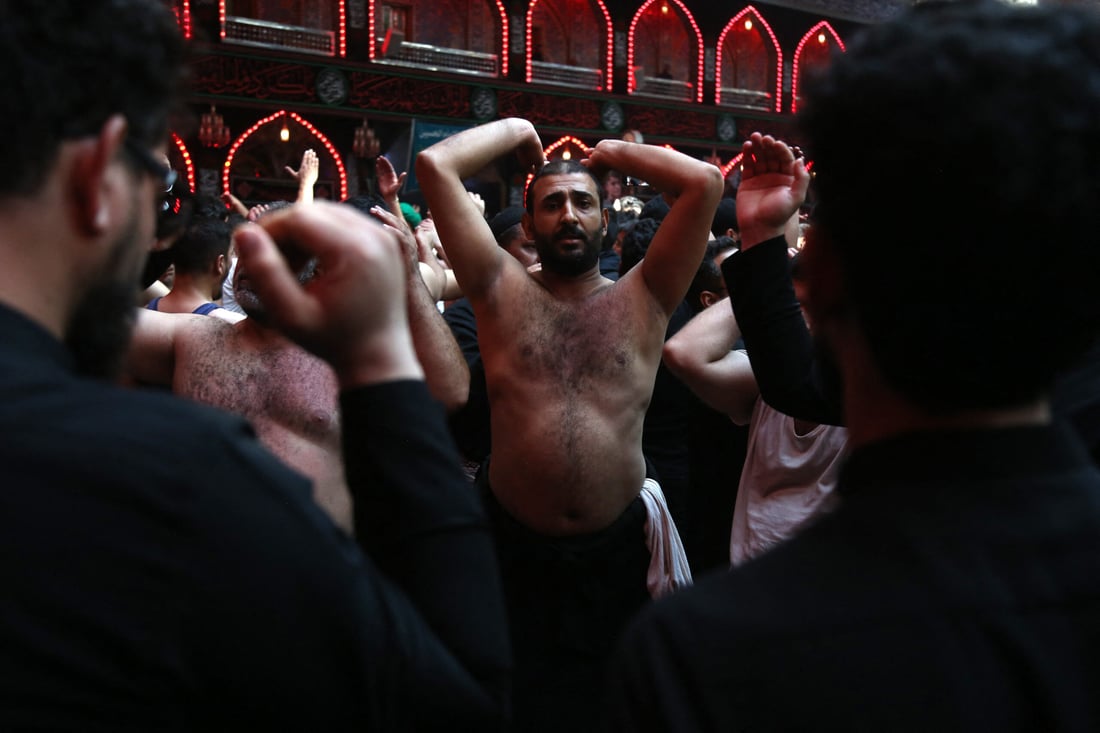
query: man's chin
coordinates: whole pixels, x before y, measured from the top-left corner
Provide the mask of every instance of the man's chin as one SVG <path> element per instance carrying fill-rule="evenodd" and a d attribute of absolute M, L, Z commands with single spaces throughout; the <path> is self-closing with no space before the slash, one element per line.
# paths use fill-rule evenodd
<path fill-rule="evenodd" d="M 103 284 L 90 291 L 78 305 L 69 323 L 66 335 L 66 345 L 72 355 L 76 372 L 86 376 L 113 381 L 121 375 L 124 356 L 128 349 L 136 317 L 135 301 L 136 295 L 133 280 Z"/>

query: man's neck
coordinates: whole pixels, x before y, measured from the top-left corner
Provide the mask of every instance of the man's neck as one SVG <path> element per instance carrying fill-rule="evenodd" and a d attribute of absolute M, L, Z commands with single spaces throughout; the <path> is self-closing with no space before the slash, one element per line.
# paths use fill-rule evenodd
<path fill-rule="evenodd" d="M 183 312 L 189 312 L 213 300 L 210 296 L 214 289 L 213 284 L 202 278 L 176 274 L 172 288 L 168 295 L 164 296 L 161 302 L 171 307 L 174 311 Z"/>
<path fill-rule="evenodd" d="M 544 268 L 530 275 L 549 292 L 561 300 L 580 300 L 614 282 L 602 276 L 597 265 L 591 269 L 578 275 L 565 275 Z"/>
<path fill-rule="evenodd" d="M 906 433 L 1000 428 L 1028 425 L 1041 425 L 1051 422 L 1050 406 L 1045 398 L 1018 406 L 990 409 L 957 409 L 946 411 L 931 411 L 898 392 L 888 384 L 871 359 L 861 338 L 838 345 L 836 352 L 845 386 L 844 406 L 850 449 Z"/>

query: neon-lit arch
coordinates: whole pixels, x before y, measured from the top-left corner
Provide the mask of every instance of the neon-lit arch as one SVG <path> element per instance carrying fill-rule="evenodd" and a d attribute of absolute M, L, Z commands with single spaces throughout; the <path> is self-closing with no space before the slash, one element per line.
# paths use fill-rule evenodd
<path fill-rule="evenodd" d="M 337 13 L 338 17 L 337 40 L 337 52 L 340 57 L 346 57 L 347 39 L 346 0 L 338 0 L 338 4 Z M 225 41 L 226 35 L 227 5 L 226 0 L 219 0 L 218 4 L 219 8 L 219 18 L 220 38 Z M 190 0 L 184 0 L 185 5 L 189 5 Z"/>
<path fill-rule="evenodd" d="M 508 73 L 510 52 L 509 47 L 509 28 L 507 12 L 501 0 L 495 0 L 501 24 L 501 76 L 506 77 Z M 376 0 L 369 0 L 368 7 L 369 59 L 372 61 L 376 60 L 376 35 L 375 12 Z"/>
<path fill-rule="evenodd" d="M 834 42 L 838 45 L 842 52 L 846 51 L 845 45 L 834 29 L 827 21 L 821 21 L 811 28 L 802 38 L 797 45 L 794 56 L 791 88 L 792 92 L 791 113 L 797 113 L 798 95 L 798 82 L 800 74 L 801 58 L 802 52 L 806 44 L 815 37 L 826 32 L 831 36 Z"/>
<path fill-rule="evenodd" d="M 719 37 L 716 52 L 715 104 L 721 105 L 721 85 L 722 51 L 728 33 L 747 16 L 754 18 L 765 30 L 772 43 L 776 56 L 775 112 L 781 112 L 782 105 L 783 57 L 781 47 L 773 30 L 767 22 L 753 6 L 749 5 L 732 18 L 722 31 Z"/>
<path fill-rule="evenodd" d="M 696 102 L 702 102 L 703 98 L 704 66 L 704 47 L 702 33 L 693 16 L 680 0 L 659 0 L 662 2 L 672 2 L 678 7 L 683 15 L 689 22 L 696 35 L 697 49 L 697 74 L 695 82 L 696 92 Z M 632 70 L 634 66 L 634 56 L 635 32 L 637 24 L 649 6 L 658 0 L 647 0 L 633 16 L 628 35 L 628 58 L 627 62 L 628 74 L 628 93 L 634 93 L 636 84 Z"/>
<path fill-rule="evenodd" d="M 332 157 L 336 165 L 340 180 L 339 200 L 345 200 L 348 195 L 346 168 L 338 152 L 328 138 L 315 127 L 296 113 L 285 110 L 281 110 L 276 113 L 260 120 L 254 124 L 239 137 L 234 142 L 230 148 L 223 168 L 223 192 L 230 193 L 230 173 L 233 161 L 238 150 L 248 138 L 261 128 L 287 117 L 301 125 L 316 138 Z"/>
<path fill-rule="evenodd" d="M 552 143 L 544 148 L 544 156 L 549 162 L 553 153 L 565 146 L 571 144 L 579 148 L 587 153 L 589 147 L 577 137 L 570 135 L 566 135 Z M 524 201 L 526 201 L 527 193 L 530 184 L 535 175 L 529 172 L 524 185 Z"/>
<path fill-rule="evenodd" d="M 171 135 L 174 145 L 184 161 L 186 176 L 190 192 L 194 193 L 196 189 L 195 172 L 193 162 L 190 153 L 182 139 L 173 131 Z"/>
<path fill-rule="evenodd" d="M 595 0 L 603 14 L 605 21 L 606 36 L 605 57 L 605 77 L 604 89 L 610 91 L 613 87 L 613 69 L 614 65 L 613 52 L 613 24 L 609 13 L 602 0 Z M 525 60 L 526 68 L 525 79 L 529 84 L 532 80 L 532 24 L 533 12 L 540 0 L 531 0 L 526 17 L 526 27 Z"/>

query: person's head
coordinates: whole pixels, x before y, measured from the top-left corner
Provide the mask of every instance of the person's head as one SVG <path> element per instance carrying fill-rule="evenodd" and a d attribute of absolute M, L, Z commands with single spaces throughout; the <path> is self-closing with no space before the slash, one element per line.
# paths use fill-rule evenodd
<path fill-rule="evenodd" d="M 214 285 L 211 295 L 211 300 L 221 298 L 221 285 L 228 270 L 227 258 L 232 232 L 230 225 L 220 218 L 199 218 L 192 222 L 172 248 L 176 276 L 199 278 L 210 278 Z"/>
<path fill-rule="evenodd" d="M 267 327 L 270 321 L 265 305 L 253 288 L 247 269 L 239 259 L 233 277 L 234 298 L 251 320 Z M 304 285 L 317 275 L 318 259 L 300 250 L 282 246 L 281 251 L 292 271 L 296 273 L 299 283 Z"/>
<path fill-rule="evenodd" d="M 510 206 L 497 213 L 489 222 L 490 228 L 498 245 L 506 251 L 525 267 L 530 267 L 539 261 L 539 256 L 533 241 L 528 238 L 523 226 L 524 208 L 519 206 Z"/>
<path fill-rule="evenodd" d="M 55 231 L 51 241 L 37 242 L 60 262 L 75 263 L 83 276 L 66 292 L 60 329 L 81 371 L 99 376 L 112 373 L 127 342 L 141 271 L 154 238 L 157 208 L 170 180 L 163 158 L 170 114 L 176 109 L 183 76 L 183 42 L 171 12 L 162 3 L 151 0 L 6 0 L 0 13 L 0 95 L 12 103 L 23 100 L 19 113 L 0 116 L 0 133 L 8 143 L 0 147 L 0 208 L 42 206 L 45 189 L 64 192 L 60 202 L 65 211 L 49 211 Z"/>
<path fill-rule="evenodd" d="M 833 61 L 821 82 L 806 87 L 800 120 L 814 165 L 817 202 L 806 248 L 811 314 L 819 332 L 855 326 L 888 385 L 911 401 L 935 412 L 1027 405 L 1043 394 L 1054 374 L 1088 345 L 1100 325 L 1100 300 L 1095 297 L 1100 251 L 1094 241 L 1100 220 L 1100 20 L 1093 10 L 1077 7 L 1017 7 L 991 3 L 919 4 L 895 21 L 870 28 Z"/>
<path fill-rule="evenodd" d="M 602 189 L 604 194 L 603 199 L 606 202 L 613 202 L 622 196 L 623 180 L 622 174 L 615 170 L 611 170 L 606 173 L 604 177 Z"/>
<path fill-rule="evenodd" d="M 724 197 L 719 202 L 712 220 L 711 231 L 716 238 L 725 236 L 737 240 L 739 232 L 739 226 L 737 220 L 736 203 L 734 198 Z"/>
<path fill-rule="evenodd" d="M 708 242 L 702 260 L 685 297 L 693 311 L 697 313 L 726 297 L 728 293 L 720 267 L 725 258 L 736 251 L 736 243 L 731 237 L 721 236 Z"/>
<path fill-rule="evenodd" d="M 646 202 L 643 206 L 639 216 L 640 219 L 649 219 L 661 222 L 669 212 L 671 208 L 663 196 L 659 194 Z"/>
<path fill-rule="evenodd" d="M 406 202 L 400 202 L 400 214 L 405 220 L 410 229 L 415 229 L 421 222 L 423 218 L 419 212 L 413 205 Z"/>
<path fill-rule="evenodd" d="M 361 194 L 347 198 L 340 203 L 350 206 L 365 215 L 372 218 L 371 209 L 376 206 L 384 210 L 389 211 L 388 205 L 382 197 L 377 194 Z M 390 212 L 396 214 L 399 212 Z"/>
<path fill-rule="evenodd" d="M 660 225 L 659 221 L 646 218 L 640 218 L 631 223 L 631 224 L 621 243 L 619 273 L 623 276 L 644 258 L 650 244 Z"/>
<path fill-rule="evenodd" d="M 524 225 L 527 235 L 535 244 L 544 271 L 569 276 L 579 275 L 596 268 L 606 224 L 606 212 L 601 208 L 600 182 L 588 168 L 573 160 L 555 160 L 544 166 L 533 178 L 528 187 Z"/>

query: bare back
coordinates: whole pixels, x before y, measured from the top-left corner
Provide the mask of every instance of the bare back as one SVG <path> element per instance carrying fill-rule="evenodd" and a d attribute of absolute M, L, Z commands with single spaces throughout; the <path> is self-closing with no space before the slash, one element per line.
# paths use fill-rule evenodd
<path fill-rule="evenodd" d="M 475 304 L 491 406 L 493 444 L 489 479 L 496 497 L 509 512 L 536 531 L 554 536 L 596 531 L 610 524 L 638 494 L 645 474 L 641 445 L 643 419 L 651 397 L 667 319 L 638 276 L 631 273 L 615 284 L 605 280 L 585 295 L 567 300 L 556 297 L 535 278 L 515 267 L 501 280 L 495 299 Z"/>
<path fill-rule="evenodd" d="M 235 325 L 185 330 L 176 338 L 176 361 L 172 387 L 177 394 L 242 415 L 252 423 L 262 443 L 288 464 L 313 480 L 315 499 L 340 526 L 350 531 L 352 526 L 351 502 L 343 470 L 336 376 L 327 364 L 273 332 L 261 329 L 247 320 Z"/>

